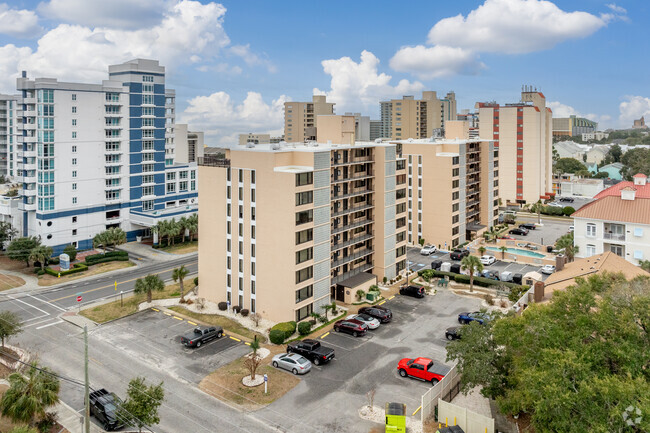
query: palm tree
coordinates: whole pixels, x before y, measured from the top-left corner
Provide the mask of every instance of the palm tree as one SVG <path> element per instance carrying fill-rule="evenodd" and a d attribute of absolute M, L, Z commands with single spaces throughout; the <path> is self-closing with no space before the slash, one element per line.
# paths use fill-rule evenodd
<path fill-rule="evenodd" d="M 110 234 L 111 240 L 114 247 L 116 247 L 119 245 L 126 243 L 126 233 L 119 227 L 114 227 L 108 230 Z"/>
<path fill-rule="evenodd" d="M 98 249 L 101 245 L 101 247 L 104 253 L 106 252 L 107 238 L 105 230 L 104 232 L 98 233 L 93 239 L 93 247 Z"/>
<path fill-rule="evenodd" d="M 175 282 L 179 281 L 180 295 L 180 303 L 184 302 L 184 286 L 183 282 L 184 278 L 188 275 L 189 271 L 188 271 L 183 264 L 180 268 L 173 269 L 172 274 L 172 278 Z"/>
<path fill-rule="evenodd" d="M 508 247 L 506 246 L 503 246 L 499 247 L 499 249 L 502 253 L 502 259 L 505 259 L 505 254 L 508 250 Z"/>
<path fill-rule="evenodd" d="M 135 283 L 134 289 L 134 293 L 138 294 L 145 293 L 147 294 L 147 302 L 150 303 L 152 302 L 152 291 L 160 291 L 164 290 L 165 285 L 161 278 L 157 275 L 150 274 L 145 277 L 137 279 Z"/>
<path fill-rule="evenodd" d="M 483 246 L 480 246 L 478 249 L 479 254 L 482 256 L 485 254 L 486 250 L 487 249 Z"/>
<path fill-rule="evenodd" d="M 39 262 L 42 270 L 44 269 L 46 260 L 52 256 L 53 252 L 52 248 L 44 245 L 40 245 L 32 249 L 30 253 L 29 259 L 35 262 Z"/>
<path fill-rule="evenodd" d="M 169 237 L 171 237 L 171 244 L 174 245 L 175 243 L 175 237 L 179 235 L 181 231 L 181 225 L 174 219 L 176 218 L 172 218 L 172 220 L 168 222 L 169 231 L 168 244 L 169 247 Z"/>
<path fill-rule="evenodd" d="M 193 214 L 187 218 L 187 230 L 189 231 L 190 241 L 193 241 L 194 236 L 198 231 L 198 214 L 194 213 L 196 214 Z"/>
<path fill-rule="evenodd" d="M 188 218 L 184 216 L 179 219 L 178 223 L 180 228 L 180 232 L 181 232 L 183 236 L 182 238 L 182 242 L 186 242 L 185 241 L 186 232 L 189 238 L 189 231 L 187 227 L 188 223 Z"/>
<path fill-rule="evenodd" d="M 531 212 L 533 212 L 537 213 L 538 217 L 538 223 L 541 224 L 541 211 L 543 210 L 544 206 L 541 201 L 542 200 L 537 200 L 539 201 L 535 203 L 530 207 Z"/>
<path fill-rule="evenodd" d="M 564 249 L 564 253 L 567 258 L 569 262 L 573 261 L 575 254 L 579 251 L 578 246 L 574 245 L 574 239 L 573 232 L 562 236 L 557 240 L 555 244 L 555 248 L 559 250 Z"/>
<path fill-rule="evenodd" d="M 465 257 L 461 261 L 461 265 L 462 269 L 466 269 L 469 271 L 470 283 L 470 293 L 473 292 L 473 288 L 474 274 L 479 273 L 483 271 L 483 266 L 478 257 L 470 255 Z"/>
<path fill-rule="evenodd" d="M 59 402 L 59 396 L 60 384 L 58 379 L 47 367 L 38 367 L 37 363 L 33 362 L 25 375 L 18 373 L 11 374 L 8 379 L 10 386 L 5 393 L 0 401 L 0 412 L 15 422 L 26 423 L 30 426 L 35 426 L 37 420 L 45 415 L 47 408 Z"/>

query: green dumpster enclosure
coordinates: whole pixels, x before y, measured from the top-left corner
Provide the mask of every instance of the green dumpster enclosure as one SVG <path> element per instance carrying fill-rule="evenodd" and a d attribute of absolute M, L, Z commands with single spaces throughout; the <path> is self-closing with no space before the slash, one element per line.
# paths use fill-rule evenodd
<path fill-rule="evenodd" d="M 402 403 L 386 403 L 385 405 L 386 423 L 385 433 L 391 432 L 406 433 L 406 405 Z"/>
<path fill-rule="evenodd" d="M 380 292 L 375 292 L 374 291 L 366 293 L 366 299 L 370 302 L 375 302 L 379 296 Z"/>

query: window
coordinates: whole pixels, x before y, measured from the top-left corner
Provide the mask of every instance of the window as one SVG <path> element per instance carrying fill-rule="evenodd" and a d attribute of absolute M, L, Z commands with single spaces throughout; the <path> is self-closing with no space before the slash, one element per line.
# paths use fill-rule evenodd
<path fill-rule="evenodd" d="M 300 225 L 306 223 L 312 222 L 313 220 L 313 210 L 309 210 L 298 212 L 296 212 L 296 225 Z"/>
<path fill-rule="evenodd" d="M 74 145 L 72 147 L 72 153 L 76 153 L 77 151 L 77 147 L 78 146 Z"/>
<path fill-rule="evenodd" d="M 72 231 L 72 235 L 75 236 L 77 235 L 77 229 L 73 229 Z"/>
<path fill-rule="evenodd" d="M 643 235 L 643 229 L 641 228 L 634 228 L 634 236 L 637 237 L 642 237 Z"/>
<path fill-rule="evenodd" d="M 166 181 L 175 180 L 175 177 L 176 173 L 174 172 L 167 172 L 166 175 Z"/>
<path fill-rule="evenodd" d="M 142 210 L 145 211 L 150 211 L 154 209 L 154 201 L 152 200 L 147 200 L 142 202 Z"/>
<path fill-rule="evenodd" d="M 143 175 L 142 178 L 142 182 L 143 184 L 154 183 L 154 176 L 152 175 Z"/>
<path fill-rule="evenodd" d="M 110 190 L 105 192 L 106 200 L 115 200 L 120 198 L 120 190 Z"/>
<path fill-rule="evenodd" d="M 589 237 L 595 237 L 596 235 L 596 225 L 591 223 L 588 223 L 586 227 L 586 236 Z"/>
<path fill-rule="evenodd" d="M 176 192 L 176 184 L 174 183 L 167 183 L 166 186 L 166 192 L 169 193 L 167 194 Z"/>
<path fill-rule="evenodd" d="M 304 173 L 296 174 L 296 186 L 300 186 L 313 184 L 313 173 L 309 172 L 310 173 Z"/>
<path fill-rule="evenodd" d="M 72 113 L 75 114 L 77 113 L 77 108 L 76 106 L 72 106 Z"/>
<path fill-rule="evenodd" d="M 596 254 L 596 249 L 595 245 L 587 244 L 586 247 L 586 256 L 589 257 L 590 257 Z"/>
<path fill-rule="evenodd" d="M 310 266 L 309 267 L 296 271 L 296 282 L 297 284 L 307 280 L 313 277 L 313 268 L 314 267 Z"/>
<path fill-rule="evenodd" d="M 77 183 L 72 183 L 72 188 L 73 192 L 75 190 L 77 190 Z"/>
<path fill-rule="evenodd" d="M 643 251 L 641 250 L 634 250 L 634 251 L 633 255 L 634 259 L 641 260 L 643 259 Z"/>
<path fill-rule="evenodd" d="M 310 316 L 310 315 L 313 311 L 313 304 L 310 304 L 297 310 L 296 311 L 296 322 L 297 322 L 306 318 Z"/>
<path fill-rule="evenodd" d="M 72 177 L 75 178 L 77 177 L 77 171 L 75 170 L 76 171 L 72 171 Z"/>
<path fill-rule="evenodd" d="M 298 245 L 313 240 L 313 229 L 310 228 L 296 233 L 296 245 Z"/>
<path fill-rule="evenodd" d="M 154 125 L 154 119 L 152 118 L 143 118 L 142 121 L 142 126 L 145 127 L 153 127 Z M 119 118 L 116 118 L 117 121 L 118 119 L 118 125 L 119 123 Z M 109 119 L 107 117 L 107 125 Z"/>
<path fill-rule="evenodd" d="M 251 239 L 255 239 L 255 226 L 253 226 L 255 225 L 251 226 Z"/>
<path fill-rule="evenodd" d="M 253 244 L 255 243 L 251 244 L 251 257 L 255 258 L 255 244 Z"/>
<path fill-rule="evenodd" d="M 252 170 L 251 173 L 251 179 L 250 183 L 252 184 L 255 184 L 255 170 Z"/>
<path fill-rule="evenodd" d="M 142 137 L 145 138 L 153 138 L 154 136 L 154 130 L 152 129 L 144 129 L 146 130 L 142 130 Z M 118 133 L 114 136 L 119 136 L 119 132 L 121 132 L 118 130 L 113 131 Z M 108 131 L 107 132 L 108 134 Z"/>
<path fill-rule="evenodd" d="M 154 150 L 154 141 L 152 140 L 143 140 L 142 145 L 142 150 Z M 118 144 L 118 151 L 119 149 L 119 142 Z"/>
<path fill-rule="evenodd" d="M 312 259 L 313 257 L 313 248 L 311 247 L 306 249 L 296 252 L 296 264 L 298 264 Z"/>
<path fill-rule="evenodd" d="M 154 95 L 142 95 L 142 103 L 143 105 L 147 104 L 152 105 L 154 104 Z"/>
<path fill-rule="evenodd" d="M 452 230 L 452 235 L 457 235 L 459 232 L 459 227 L 454 227 Z"/>
<path fill-rule="evenodd" d="M 180 182 L 179 183 L 179 191 L 187 191 L 188 189 L 188 182 L 186 181 L 182 181 Z"/>
<path fill-rule="evenodd" d="M 152 186 L 145 186 L 143 187 L 142 188 L 142 196 L 145 196 L 154 195 L 154 187 Z"/>
<path fill-rule="evenodd" d="M 77 218 L 78 218 L 77 216 L 73 216 L 72 219 L 72 223 L 77 223 Z"/>
<path fill-rule="evenodd" d="M 311 203 L 313 202 L 313 192 L 311 191 L 308 191 L 300 193 L 296 193 L 296 206 L 298 206 Z"/>
<path fill-rule="evenodd" d="M 142 80 L 143 78 L 143 82 L 153 82 L 155 77 L 147 75 L 143 75 Z"/>
<path fill-rule="evenodd" d="M 77 126 L 77 119 L 72 119 L 72 126 Z"/>
<path fill-rule="evenodd" d="M 73 93 L 71 96 L 72 97 L 72 101 L 76 101 L 77 99 L 77 95 Z"/>
<path fill-rule="evenodd" d="M 313 296 L 313 285 L 310 285 L 296 291 L 296 303 L 299 303 Z"/>
<path fill-rule="evenodd" d="M 143 173 L 152 172 L 154 171 L 154 164 L 142 164 L 142 171 Z M 113 168 L 120 168 L 118 167 L 112 167 Z M 110 167 L 107 167 L 107 169 L 110 168 L 112 168 Z"/>
<path fill-rule="evenodd" d="M 72 204 L 77 204 L 77 197 L 72 197 Z"/>

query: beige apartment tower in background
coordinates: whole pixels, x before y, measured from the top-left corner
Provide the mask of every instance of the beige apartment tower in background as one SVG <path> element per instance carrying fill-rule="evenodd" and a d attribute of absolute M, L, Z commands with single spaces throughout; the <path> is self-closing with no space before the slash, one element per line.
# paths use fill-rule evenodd
<path fill-rule="evenodd" d="M 445 121 L 456 120 L 457 116 L 457 105 L 454 92 L 448 92 L 445 98 L 438 99 L 436 91 L 423 91 L 421 99 L 417 100 L 412 96 L 405 96 L 401 99 L 396 99 L 380 102 L 381 120 L 381 138 L 401 140 L 410 138 L 417 139 L 434 137 L 436 130 L 444 129 Z"/>
<path fill-rule="evenodd" d="M 541 199 L 552 198 L 552 113 L 550 108 L 546 106 L 546 100 L 543 94 L 525 85 L 520 102 L 502 105 L 495 102 L 481 102 L 476 104 L 479 114 L 479 134 L 482 139 L 493 140 L 499 151 L 500 177 L 500 195 L 504 202 L 521 204 L 534 203 Z"/>
<path fill-rule="evenodd" d="M 334 103 L 330 103 L 326 101 L 326 96 L 322 95 L 314 95 L 311 102 L 285 102 L 284 107 L 284 131 L 285 141 L 290 142 L 296 142 L 315 141 L 317 136 L 316 131 L 317 124 L 316 121 L 318 115 L 330 115 L 334 114 Z"/>
<path fill-rule="evenodd" d="M 249 133 L 247 134 L 239 134 L 238 139 L 238 145 L 242 145 L 242 146 L 246 145 L 250 143 L 254 144 L 265 143 L 271 143 L 271 134 L 253 133 Z"/>

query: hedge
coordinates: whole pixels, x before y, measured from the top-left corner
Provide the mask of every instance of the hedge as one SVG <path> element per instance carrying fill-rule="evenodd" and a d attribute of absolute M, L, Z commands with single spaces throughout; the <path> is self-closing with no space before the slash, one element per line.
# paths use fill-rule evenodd
<path fill-rule="evenodd" d="M 303 321 L 305 322 L 300 322 L 298 325 L 298 330 L 299 334 L 304 336 L 305 335 L 309 334 L 311 332 L 312 324 L 308 321 Z"/>
<path fill-rule="evenodd" d="M 128 252 L 122 251 L 111 251 L 101 254 L 97 254 L 86 256 L 85 259 L 86 264 L 90 265 L 94 265 L 94 264 L 112 261 L 128 261 Z"/>
<path fill-rule="evenodd" d="M 295 321 L 291 321 L 289 322 L 282 322 L 275 325 L 271 328 L 271 331 L 278 330 L 282 331 L 284 335 L 284 339 L 288 338 L 293 335 L 296 331 L 296 329 L 297 325 Z"/>
<path fill-rule="evenodd" d="M 61 276 L 82 272 L 88 270 L 88 266 L 84 264 L 78 263 L 79 264 L 74 264 L 72 268 L 70 270 L 66 271 L 56 271 L 48 267 L 44 271 L 50 275 L 57 277 L 60 273 Z"/>
<path fill-rule="evenodd" d="M 459 283 L 469 284 L 469 276 L 467 275 L 428 269 L 419 271 L 418 275 L 427 281 L 431 279 L 431 277 L 437 277 L 448 276 L 455 281 Z M 511 289 L 511 292 L 528 290 L 530 287 L 526 285 L 521 285 L 509 282 L 503 282 L 482 277 L 474 276 L 474 284 L 480 287 L 489 287 L 497 285 L 502 285 Z"/>
<path fill-rule="evenodd" d="M 276 329 L 272 329 L 269 334 L 269 338 L 272 343 L 276 344 L 280 344 L 284 343 L 285 338 L 286 340 L 285 334 L 282 330 Z"/>
<path fill-rule="evenodd" d="M 86 261 L 86 264 L 89 266 L 95 265 L 101 263 L 116 261 L 128 261 L 130 257 L 126 256 L 128 257 L 108 257 L 101 259 L 89 261 Z"/>
<path fill-rule="evenodd" d="M 198 276 L 194 278 L 193 281 L 195 286 L 198 286 Z"/>

